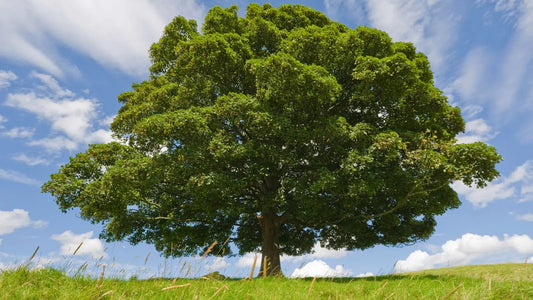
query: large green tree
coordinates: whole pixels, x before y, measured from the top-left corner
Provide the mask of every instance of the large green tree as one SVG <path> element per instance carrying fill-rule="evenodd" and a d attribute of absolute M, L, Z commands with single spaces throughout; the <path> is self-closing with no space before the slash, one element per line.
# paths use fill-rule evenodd
<path fill-rule="evenodd" d="M 378 244 L 391 245 L 406 244 L 428 238 L 434 230 L 436 216 L 461 204 L 450 184 L 456 180 L 481 187 L 499 175 L 494 166 L 501 158 L 494 148 L 482 143 L 456 144 L 456 135 L 465 129 L 459 108 L 450 106 L 440 90 L 435 87 L 428 59 L 410 43 L 393 42 L 385 32 L 365 27 L 350 28 L 330 20 L 322 13 L 300 5 L 283 5 L 276 9 L 269 5 L 250 4 L 244 17 L 238 17 L 236 6 L 224 9 L 217 6 L 208 11 L 201 33 L 194 22 L 178 16 L 166 27 L 160 40 L 151 46 L 151 77 L 118 96 L 122 106 L 110 127 L 120 142 L 91 145 L 86 152 L 77 154 L 43 185 L 43 191 L 52 194 L 63 211 L 79 207 L 81 217 L 106 226 L 100 236 L 112 241 L 125 239 L 134 244 L 145 241 L 166 255 L 177 256 L 201 253 L 215 240 L 219 241 L 211 253 L 230 254 L 230 244 L 235 245 L 241 253 L 262 251 L 261 273 L 280 274 L 280 254 L 301 255 L 311 251 L 315 243 L 331 249 L 364 249 Z"/>

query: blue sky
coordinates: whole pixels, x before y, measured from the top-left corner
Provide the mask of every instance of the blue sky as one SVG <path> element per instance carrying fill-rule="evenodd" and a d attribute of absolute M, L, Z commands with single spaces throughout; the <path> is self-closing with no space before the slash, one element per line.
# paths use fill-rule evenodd
<path fill-rule="evenodd" d="M 191 265 L 191 273 L 199 275 L 216 270 L 230 276 L 248 276 L 254 255 L 222 259 L 180 258 L 164 261 L 150 245 L 131 246 L 126 243 L 105 243 L 97 238 L 102 227 L 80 219 L 76 211 L 61 213 L 51 196 L 40 193 L 40 185 L 73 155 L 86 149 L 88 144 L 110 141 L 109 123 L 120 107 L 116 99 L 118 94 L 130 89 L 131 83 L 147 79 L 149 63 L 147 52 L 150 45 L 159 38 L 165 25 L 177 14 L 201 23 L 208 9 L 214 5 L 229 6 L 236 3 L 243 14 L 249 1 L 165 0 L 108 1 L 22 0 L 0 2 L 0 199 L 0 269 L 25 263 L 38 245 L 40 249 L 33 261 L 34 266 L 51 264 L 66 269 L 75 269 L 87 262 L 87 272 L 97 272 L 105 263 L 107 275 L 126 276 L 136 274 L 141 277 L 184 274 L 180 267 Z M 458 142 L 482 141 L 496 147 L 505 160 L 497 166 L 502 176 L 484 189 L 476 190 L 455 182 L 454 186 L 464 205 L 438 218 L 435 234 L 426 241 L 403 247 L 376 247 L 363 251 L 331 251 L 315 246 L 315 253 L 300 257 L 282 257 L 282 265 L 285 275 L 356 276 L 468 264 L 508 262 L 522 262 L 533 256 L 533 88 L 533 2 L 525 0 L 350 0 L 309 1 L 270 1 L 276 7 L 283 3 L 300 3 L 324 12 L 330 18 L 352 27 L 363 25 L 385 30 L 395 41 L 410 41 L 429 57 L 436 83 L 452 104 L 461 107 L 467 131 L 458 138 Z M 84 241 L 75 256 L 71 254 Z"/>

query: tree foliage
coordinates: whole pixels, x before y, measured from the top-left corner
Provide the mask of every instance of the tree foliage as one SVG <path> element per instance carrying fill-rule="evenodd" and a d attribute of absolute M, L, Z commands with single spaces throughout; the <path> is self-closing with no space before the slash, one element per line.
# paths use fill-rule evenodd
<path fill-rule="evenodd" d="M 457 107 L 450 106 L 440 90 L 435 87 L 428 59 L 410 43 L 394 42 L 385 32 L 365 27 L 350 28 L 330 20 L 322 13 L 300 5 L 283 5 L 276 9 L 268 5 L 250 4 L 245 17 L 237 17 L 237 7 L 210 9 L 200 33 L 195 22 L 178 16 L 165 28 L 163 37 L 150 48 L 151 77 L 118 96 L 122 106 L 110 127 L 120 142 L 91 145 L 87 151 L 76 155 L 43 185 L 43 191 L 52 194 L 63 211 L 78 207 L 82 218 L 106 225 L 101 235 L 108 240 L 127 240 L 134 244 L 146 240 L 166 255 L 190 255 L 203 252 L 215 240 L 219 241 L 211 253 L 230 254 L 229 237 L 241 254 L 262 249 L 264 258 L 279 272 L 279 254 L 300 255 L 309 252 L 317 241 L 327 248 L 364 249 L 378 244 L 391 245 L 405 244 L 428 238 L 434 230 L 436 216 L 461 204 L 450 184 L 456 180 L 481 187 L 499 175 L 494 166 L 501 158 L 494 148 L 481 143 L 457 144 L 455 136 L 464 130 L 464 122 Z"/>

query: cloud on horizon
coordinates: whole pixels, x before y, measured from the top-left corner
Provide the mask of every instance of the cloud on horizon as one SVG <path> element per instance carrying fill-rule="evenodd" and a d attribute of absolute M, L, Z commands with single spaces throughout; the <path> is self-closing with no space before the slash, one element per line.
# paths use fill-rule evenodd
<path fill-rule="evenodd" d="M 328 264 L 321 260 L 313 260 L 304 266 L 300 268 L 296 268 L 293 272 L 290 277 L 293 278 L 319 277 L 348 277 L 352 275 L 351 271 L 346 269 L 341 265 L 336 265 L 335 268 L 331 268 Z"/>
<path fill-rule="evenodd" d="M 407 272 L 438 267 L 464 265 L 480 259 L 486 260 L 505 261 L 522 261 L 529 255 L 533 254 L 533 240 L 527 235 L 504 235 L 503 239 L 499 239 L 497 236 L 481 235 L 467 233 L 458 239 L 448 241 L 441 246 L 437 253 L 431 254 L 425 251 L 419 250 L 414 251 L 404 260 L 397 261 L 395 265 L 395 272 Z"/>

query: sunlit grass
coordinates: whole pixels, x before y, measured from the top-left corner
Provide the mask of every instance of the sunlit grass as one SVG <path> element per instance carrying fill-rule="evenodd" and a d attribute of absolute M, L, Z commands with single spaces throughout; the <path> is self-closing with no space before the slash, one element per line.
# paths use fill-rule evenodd
<path fill-rule="evenodd" d="M 32 269 L 24 265 L 12 270 L 6 270 L 0 273 L 0 299 L 211 299 L 215 298 L 220 299 L 533 299 L 533 266 L 524 264 L 497 264 L 447 268 L 408 273 L 361 278 L 309 278 L 305 279 L 275 278 L 233 279 L 215 274 L 198 278 L 154 278 L 145 280 L 104 278 L 104 276 L 91 277 L 81 274 L 69 276 L 63 271 L 50 268 Z"/>

